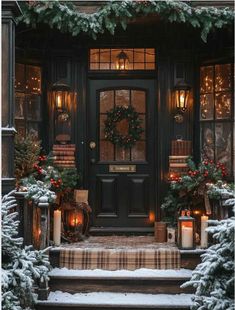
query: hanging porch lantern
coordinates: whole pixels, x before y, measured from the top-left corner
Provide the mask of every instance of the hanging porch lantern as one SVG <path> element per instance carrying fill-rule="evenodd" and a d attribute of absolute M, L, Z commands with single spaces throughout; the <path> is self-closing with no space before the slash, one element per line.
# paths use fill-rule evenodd
<path fill-rule="evenodd" d="M 186 210 L 185 210 L 183 211 L 182 211 L 181 215 L 178 220 L 178 245 L 179 249 L 184 249 L 188 250 L 195 249 L 196 244 L 195 239 L 195 219 L 190 215 L 190 211 Z"/>
<path fill-rule="evenodd" d="M 116 69 L 121 70 L 127 70 L 129 65 L 129 59 L 127 55 L 124 51 L 123 49 L 117 56 L 116 59 Z"/>

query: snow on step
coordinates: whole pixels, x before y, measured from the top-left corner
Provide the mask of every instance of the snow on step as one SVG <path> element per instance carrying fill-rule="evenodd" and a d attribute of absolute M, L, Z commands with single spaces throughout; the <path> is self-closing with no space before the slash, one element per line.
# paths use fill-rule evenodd
<path fill-rule="evenodd" d="M 43 302 L 37 302 L 42 305 L 45 304 L 51 305 L 50 304 L 64 306 L 72 305 L 76 304 L 78 306 L 91 305 L 102 306 L 100 305 L 109 306 L 132 306 L 145 307 L 145 309 L 153 307 L 161 307 L 168 306 L 176 308 L 185 307 L 190 306 L 192 303 L 191 299 L 193 295 L 191 294 L 179 294 L 175 295 L 165 294 L 153 294 L 131 293 L 111 293 L 107 292 L 85 293 L 80 293 L 72 294 L 59 291 L 55 291 L 50 293 L 47 301 Z"/>
<path fill-rule="evenodd" d="M 158 280 L 163 279 L 187 279 L 191 278 L 192 272 L 191 270 L 185 269 L 174 270 L 172 269 L 165 270 L 149 269 L 143 268 L 132 271 L 128 270 L 119 270 L 111 271 L 98 269 L 92 270 L 76 270 L 64 268 L 54 268 L 49 275 L 55 278 L 81 278 L 88 279 L 94 278 L 123 279 L 136 278 L 140 279 L 141 278 L 154 280 L 154 279 Z"/>

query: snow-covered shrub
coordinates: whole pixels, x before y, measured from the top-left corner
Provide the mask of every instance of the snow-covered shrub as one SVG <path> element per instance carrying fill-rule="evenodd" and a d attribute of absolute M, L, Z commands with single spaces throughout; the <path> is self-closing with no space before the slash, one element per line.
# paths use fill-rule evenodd
<path fill-rule="evenodd" d="M 42 251 L 35 251 L 31 246 L 23 247 L 23 239 L 18 237 L 17 238 L 19 221 L 17 219 L 18 213 L 13 211 L 16 206 L 16 201 L 14 197 L 14 192 L 11 192 L 2 198 L 1 210 L 2 242 L 2 269 L 1 273 L 2 291 L 2 310 L 21 310 L 26 308 L 31 309 L 36 297 L 33 291 L 33 287 L 40 281 L 44 281 L 48 280 L 48 273 L 50 266 L 47 255 Z"/>
<path fill-rule="evenodd" d="M 193 305 L 191 309 L 196 310 L 234 310 L 234 244 L 235 216 L 221 221 L 209 221 L 209 225 L 214 225 L 207 229 L 209 233 L 213 234 L 213 237 L 217 243 L 207 249 L 205 254 L 201 255 L 202 261 L 193 272 L 191 280 L 182 285 L 182 287 L 192 286 L 197 289 L 193 301 Z"/>

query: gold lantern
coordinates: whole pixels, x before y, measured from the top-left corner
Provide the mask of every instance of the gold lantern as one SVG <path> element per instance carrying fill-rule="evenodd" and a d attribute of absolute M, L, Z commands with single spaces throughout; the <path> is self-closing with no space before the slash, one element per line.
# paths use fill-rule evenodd
<path fill-rule="evenodd" d="M 182 211 L 181 215 L 178 219 L 178 245 L 179 249 L 183 249 L 190 250 L 195 249 L 196 245 L 195 238 L 195 219 L 190 215 L 190 211 L 186 210 L 185 210 L 183 211 Z"/>

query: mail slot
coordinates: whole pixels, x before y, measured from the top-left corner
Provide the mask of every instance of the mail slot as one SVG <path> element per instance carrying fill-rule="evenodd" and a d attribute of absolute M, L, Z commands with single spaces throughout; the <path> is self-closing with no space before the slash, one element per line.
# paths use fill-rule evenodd
<path fill-rule="evenodd" d="M 125 173 L 132 173 L 136 172 L 136 165 L 109 165 L 109 172 Z"/>

